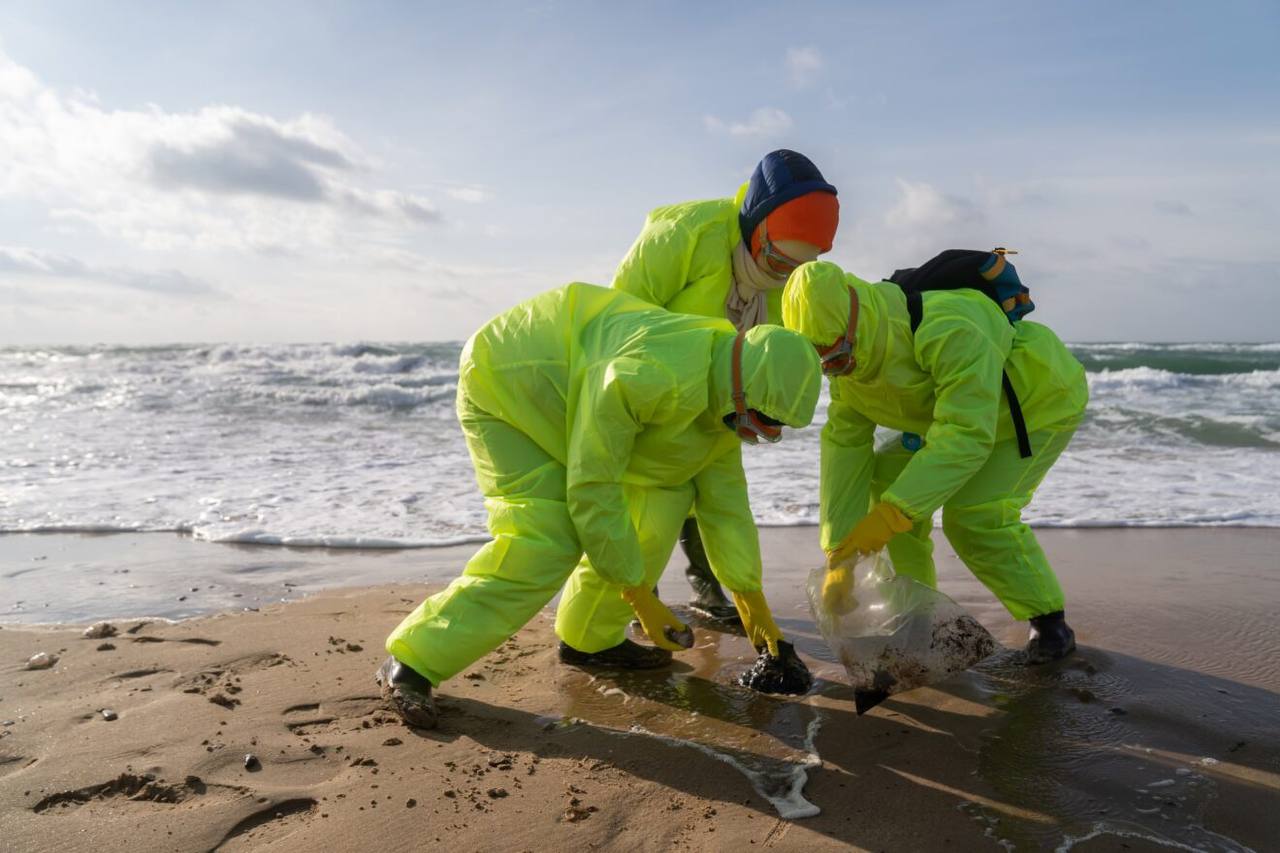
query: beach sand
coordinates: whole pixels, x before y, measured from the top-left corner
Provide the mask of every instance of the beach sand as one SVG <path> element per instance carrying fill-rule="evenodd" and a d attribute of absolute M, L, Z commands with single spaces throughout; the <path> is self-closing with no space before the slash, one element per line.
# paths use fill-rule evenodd
<path fill-rule="evenodd" d="M 757 696 L 732 684 L 754 657 L 744 638 L 699 627 L 697 645 L 665 673 L 587 673 L 557 664 L 549 609 L 501 648 L 440 690 L 441 728 L 411 731 L 382 707 L 372 678 L 386 633 L 430 590 L 456 572 L 473 547 L 378 553 L 225 547 L 169 536 L 0 536 L 0 563 L 7 588 L 0 609 L 0 850 L 391 850 L 698 849 L 1040 850 L 1274 849 L 1280 836 L 1280 650 L 1274 623 L 1280 592 L 1280 531 L 1223 529 L 1039 531 L 1065 587 L 1081 651 L 1067 662 L 1028 670 L 1009 652 L 933 687 L 896 696 L 861 718 L 808 616 L 801 587 L 817 555 L 813 528 L 763 529 L 770 598 L 784 631 L 796 639 L 818 677 L 813 694 L 799 699 Z M 1025 636 L 939 540 L 940 585 L 1012 648 Z M 818 816 L 784 821 L 777 808 L 797 780 Z M 660 588 L 670 602 L 687 595 L 675 560 Z M 83 640 L 84 624 L 111 616 L 118 636 Z M 25 671 L 22 662 L 39 651 L 60 656 L 51 670 Z M 173 616 L 213 609 L 223 612 L 179 621 L 122 618 L 129 612 Z M 32 625 L 45 613 L 81 621 L 75 626 Z"/>

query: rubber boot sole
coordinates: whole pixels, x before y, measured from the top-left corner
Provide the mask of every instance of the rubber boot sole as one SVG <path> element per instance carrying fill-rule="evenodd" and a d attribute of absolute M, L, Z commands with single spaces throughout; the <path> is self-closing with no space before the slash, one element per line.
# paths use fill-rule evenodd
<path fill-rule="evenodd" d="M 663 649 L 638 644 L 629 640 L 625 640 L 617 646 L 597 652 L 589 653 L 575 649 L 563 642 L 559 643 L 558 654 L 561 663 L 575 667 L 638 670 L 649 670 L 667 667 L 672 663 L 671 653 Z"/>
<path fill-rule="evenodd" d="M 396 661 L 391 657 L 375 672 L 375 682 L 379 685 L 381 696 L 404 721 L 409 726 L 424 729 L 435 729 L 438 723 L 438 710 L 434 700 L 429 682 L 424 690 L 412 684 L 391 683 L 390 672 Z"/>

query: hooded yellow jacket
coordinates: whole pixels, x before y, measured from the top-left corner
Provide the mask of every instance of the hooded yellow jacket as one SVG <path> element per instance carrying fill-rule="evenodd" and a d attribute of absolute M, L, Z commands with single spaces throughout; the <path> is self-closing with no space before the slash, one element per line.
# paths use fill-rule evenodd
<path fill-rule="evenodd" d="M 625 487 L 671 487 L 694 482 L 695 502 L 711 567 L 732 591 L 760 590 L 761 559 L 741 462 L 741 441 L 721 420 L 732 409 L 731 352 L 736 330 L 726 321 L 666 312 L 625 294 L 587 284 L 573 284 L 538 296 L 492 320 L 469 340 L 461 356 L 459 398 L 514 426 L 566 468 L 567 504 L 581 544 L 595 570 L 607 581 L 625 586 L 639 583 L 643 572 L 640 550 L 624 494 Z M 747 404 L 792 427 L 802 427 L 811 420 L 821 383 L 816 354 L 804 338 L 773 325 L 749 330 L 741 363 Z"/>
<path fill-rule="evenodd" d="M 834 548 L 867 512 L 874 461 L 874 429 L 878 425 L 924 436 L 924 444 L 881 497 L 913 520 L 931 515 L 986 463 L 997 443 L 1014 439 L 1013 425 L 1001 384 L 1002 369 L 1008 371 L 1030 432 L 1077 422 L 1088 401 L 1083 368 L 1049 328 L 1026 319 L 1012 325 L 991 299 L 972 289 L 923 293 L 923 321 L 913 333 L 903 291 L 893 282 L 868 283 L 825 261 L 803 265 L 791 277 L 784 296 L 784 322 L 819 346 L 827 346 L 843 334 L 849 317 L 849 288 L 856 292 L 859 302 L 853 373 L 831 380 L 831 401 L 821 439 L 821 532 L 823 548 Z M 1008 448 L 1016 464 L 1017 449 Z"/>
<path fill-rule="evenodd" d="M 747 185 L 743 184 L 735 198 L 688 202 L 660 207 L 649 213 L 642 231 L 618 267 L 612 286 L 670 311 L 719 318 L 726 317 L 726 302 L 733 283 L 732 254 L 741 237 L 738 215 Z M 782 290 L 781 286 L 766 293 L 769 324 L 780 325 Z"/>

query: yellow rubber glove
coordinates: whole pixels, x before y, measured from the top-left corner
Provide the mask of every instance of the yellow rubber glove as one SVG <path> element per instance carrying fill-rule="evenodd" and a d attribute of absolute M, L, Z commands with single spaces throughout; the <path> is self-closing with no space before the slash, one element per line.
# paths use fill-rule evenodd
<path fill-rule="evenodd" d="M 665 631 L 669 627 L 676 633 L 688 631 L 687 626 L 678 619 L 656 596 L 649 587 L 642 586 L 622 589 L 621 596 L 632 608 L 650 640 L 655 646 L 671 651 L 682 651 L 684 647 L 666 638 Z"/>
<path fill-rule="evenodd" d="M 783 637 L 774 620 L 762 591 L 741 593 L 733 592 L 734 602 L 743 623 L 748 638 L 756 650 L 767 646 L 770 656 L 779 657 L 778 642 Z"/>
<path fill-rule="evenodd" d="M 848 561 L 858 553 L 871 554 L 881 550 L 894 535 L 910 530 L 914 525 L 898 508 L 885 502 L 879 502 L 873 506 L 868 514 L 856 525 L 852 531 L 837 548 L 828 552 L 828 569 L 831 570 Z"/>
<path fill-rule="evenodd" d="M 827 612 L 835 614 L 844 614 L 856 608 L 858 602 L 851 594 L 853 583 L 853 567 L 856 561 L 848 560 L 833 567 L 829 562 L 821 592 L 823 605 Z"/>

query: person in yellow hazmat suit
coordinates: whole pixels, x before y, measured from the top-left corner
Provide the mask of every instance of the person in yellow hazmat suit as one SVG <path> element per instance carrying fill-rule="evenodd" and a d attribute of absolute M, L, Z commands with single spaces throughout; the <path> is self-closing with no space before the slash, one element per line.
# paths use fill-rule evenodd
<path fill-rule="evenodd" d="M 437 717 L 430 691 L 508 639 L 554 597 L 586 553 L 593 573 L 618 609 L 634 612 L 656 649 L 619 638 L 611 649 L 591 650 L 601 662 L 624 667 L 662 667 L 688 630 L 652 593 L 691 506 L 701 514 L 711 566 L 731 589 L 749 637 L 756 647 L 780 656 L 781 637 L 761 590 L 761 558 L 741 461 L 741 443 L 781 439 L 782 425 L 802 427 L 811 421 L 822 380 L 817 355 L 804 337 L 779 327 L 760 327 L 740 335 L 725 321 L 670 313 L 616 290 L 576 282 L 532 298 L 488 322 L 468 340 L 461 354 L 456 409 L 486 504 L 491 540 L 474 555 L 459 578 L 410 613 L 385 641 L 390 656 L 376 674 L 384 696 L 409 724 L 430 727 Z"/>
<path fill-rule="evenodd" d="M 777 150 L 765 155 L 735 197 L 673 204 L 650 211 L 641 233 L 617 268 L 612 286 L 670 311 L 729 319 L 741 331 L 762 323 L 781 324 L 781 291 L 791 270 L 831 249 L 838 224 L 839 207 L 836 190 L 806 156 L 790 150 Z M 727 623 L 736 621 L 736 610 L 727 600 L 708 563 L 695 520 L 691 517 L 682 528 L 680 540 L 689 563 L 685 574 L 695 594 L 689 605 L 702 616 Z"/>
<path fill-rule="evenodd" d="M 1083 368 L 1048 327 L 1019 318 L 1034 306 L 1003 251 L 948 250 L 919 268 L 897 271 L 890 282 L 868 283 L 825 261 L 803 265 L 791 276 L 783 300 L 784 325 L 805 335 L 817 347 L 830 382 L 831 401 L 821 439 L 820 536 L 829 561 L 823 596 L 832 606 L 843 599 L 853 579 L 840 564 L 854 552 L 872 553 L 888 546 L 896 571 L 936 587 L 931 535 L 933 513 L 941 507 L 944 533 L 966 566 L 994 593 L 1016 619 L 1029 621 L 1028 662 L 1039 663 L 1065 656 L 1075 649 L 1074 633 L 1065 621 L 1062 589 L 1031 529 L 1020 519 L 1022 511 L 1071 438 L 1083 415 L 1089 394 Z M 901 431 L 878 448 L 873 445 L 877 425 Z"/>

